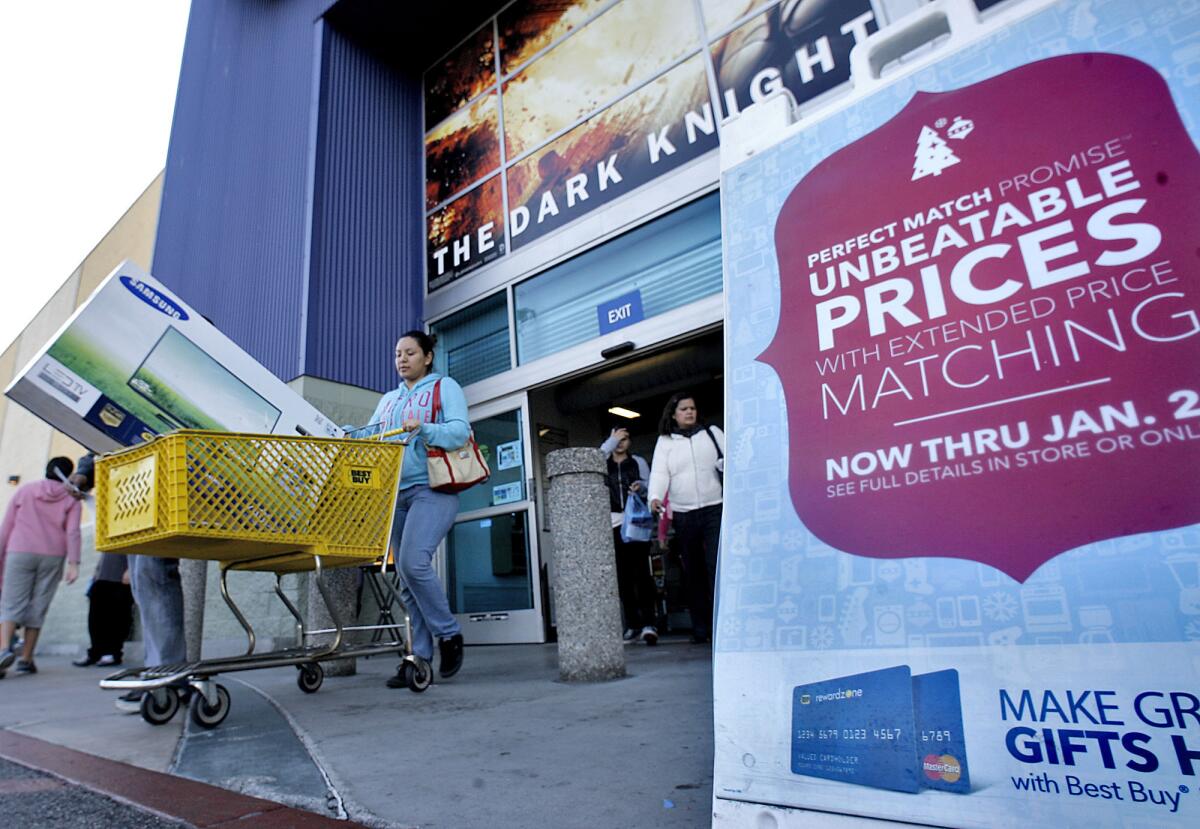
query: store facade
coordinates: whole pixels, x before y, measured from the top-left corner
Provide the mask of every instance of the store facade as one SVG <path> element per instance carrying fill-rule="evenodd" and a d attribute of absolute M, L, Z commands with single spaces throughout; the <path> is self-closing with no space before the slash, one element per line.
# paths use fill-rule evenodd
<path fill-rule="evenodd" d="M 540 642 L 552 624 L 553 542 L 543 509 L 545 453 L 566 445 L 598 445 L 614 425 L 629 426 L 636 451 L 650 455 L 661 404 L 677 388 L 692 388 L 708 421 L 723 423 L 723 337 L 723 279 L 737 277 L 739 262 L 723 262 L 718 152 L 724 123 L 781 87 L 792 93 L 801 114 L 848 91 L 850 48 L 920 4 L 917 0 L 525 0 L 455 4 L 452 13 L 414 4 L 307 1 L 194 4 L 189 26 L 152 271 L 261 362 L 340 422 L 362 422 L 380 392 L 394 385 L 389 355 L 396 333 L 422 325 L 439 334 L 438 367 L 464 384 L 480 441 L 491 453 L 495 474 L 487 486 L 465 493 L 441 563 L 453 604 L 471 642 Z M 612 414 L 617 405 L 638 416 Z"/>

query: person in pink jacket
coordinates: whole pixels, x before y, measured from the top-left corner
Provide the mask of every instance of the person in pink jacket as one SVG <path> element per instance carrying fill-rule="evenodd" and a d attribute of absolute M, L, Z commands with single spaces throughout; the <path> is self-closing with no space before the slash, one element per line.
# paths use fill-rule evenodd
<path fill-rule="evenodd" d="M 47 464 L 45 480 L 28 483 L 19 488 L 10 502 L 0 527 L 0 560 L 4 574 L 0 597 L 0 677 L 16 659 L 18 673 L 36 673 L 33 655 L 47 610 L 60 581 L 75 582 L 79 573 L 81 504 L 65 483 L 73 470 L 73 463 L 66 457 L 55 457 Z M 12 638 L 19 623 L 25 632 L 21 658 L 17 660 L 12 648 Z"/>

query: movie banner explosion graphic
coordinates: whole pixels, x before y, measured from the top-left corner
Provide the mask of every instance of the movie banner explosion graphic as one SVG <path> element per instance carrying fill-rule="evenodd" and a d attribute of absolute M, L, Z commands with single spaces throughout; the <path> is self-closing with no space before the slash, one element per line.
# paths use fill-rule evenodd
<path fill-rule="evenodd" d="M 719 123 L 778 89 L 787 87 L 798 101 L 805 101 L 848 81 L 850 48 L 879 27 L 870 0 L 702 0 L 699 7 L 689 0 L 519 0 L 483 26 L 425 74 L 427 251 L 427 289 L 435 290 L 717 148 Z"/>

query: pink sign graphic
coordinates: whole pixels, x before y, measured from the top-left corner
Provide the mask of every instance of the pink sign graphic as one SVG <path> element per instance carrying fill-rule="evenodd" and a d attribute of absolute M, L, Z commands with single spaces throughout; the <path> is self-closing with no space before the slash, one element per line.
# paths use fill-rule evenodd
<path fill-rule="evenodd" d="M 804 524 L 826 543 L 850 553 L 871 557 L 950 556 L 985 562 L 1022 582 L 1049 558 L 1076 546 L 1113 537 L 1185 526 L 1200 520 L 1200 159 L 1160 74 L 1138 59 L 1091 52 L 1045 59 L 951 93 L 920 93 L 888 124 L 823 160 L 796 185 L 778 217 L 774 233 L 781 277 L 781 317 L 775 339 L 761 357 L 779 373 L 787 399 L 791 497 Z"/>

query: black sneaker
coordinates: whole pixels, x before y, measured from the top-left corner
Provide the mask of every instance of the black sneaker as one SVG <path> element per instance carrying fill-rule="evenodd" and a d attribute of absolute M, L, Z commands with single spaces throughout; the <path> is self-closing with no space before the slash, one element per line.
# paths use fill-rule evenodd
<path fill-rule="evenodd" d="M 440 662 L 439 673 L 442 678 L 451 678 L 460 670 L 463 660 L 463 638 L 460 632 L 450 637 L 440 640 L 439 646 L 440 654 Z"/>
<path fill-rule="evenodd" d="M 35 663 L 31 660 L 18 659 L 14 669 L 17 674 L 37 674 L 37 669 Z"/>
<path fill-rule="evenodd" d="M 73 660 L 71 664 L 77 667 L 87 667 L 98 663 L 98 661 L 89 655 L 85 655 L 75 660 Z"/>
<path fill-rule="evenodd" d="M 395 675 L 387 679 L 386 684 L 387 687 L 396 689 L 408 687 L 407 682 L 405 680 L 402 670 L 398 669 Z"/>

